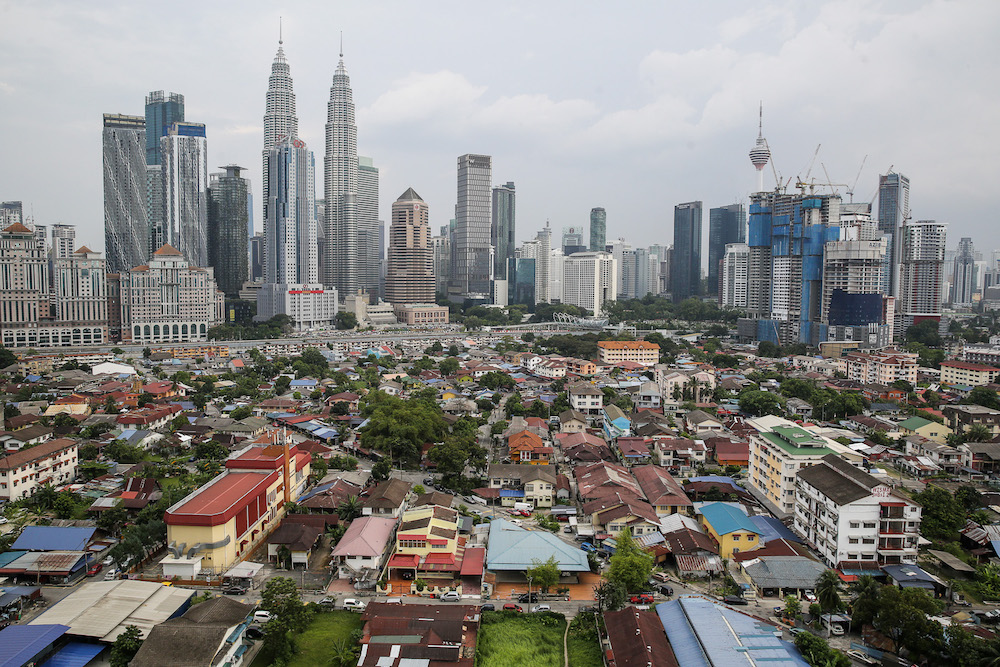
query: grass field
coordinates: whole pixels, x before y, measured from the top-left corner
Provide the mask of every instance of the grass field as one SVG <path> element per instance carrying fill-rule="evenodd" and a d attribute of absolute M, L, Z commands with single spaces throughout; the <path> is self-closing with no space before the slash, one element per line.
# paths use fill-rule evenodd
<path fill-rule="evenodd" d="M 597 632 L 592 614 L 583 614 L 575 619 L 570 628 L 567 640 L 569 657 L 569 664 L 573 667 L 603 667 L 604 663 Z"/>
<path fill-rule="evenodd" d="M 330 647 L 342 639 L 349 641 L 353 631 L 361 629 L 361 615 L 353 612 L 337 610 L 315 614 L 309 628 L 295 638 L 298 651 L 287 667 L 311 667 L 328 664 L 330 657 Z M 271 657 L 262 650 L 256 657 L 251 667 L 268 667 L 271 663 Z"/>
<path fill-rule="evenodd" d="M 509 667 L 513 665 L 522 665 L 534 667 L 560 667 L 564 666 L 563 639 L 566 623 L 560 616 L 549 614 L 518 614 L 514 612 L 485 612 L 479 631 L 476 667 Z"/>

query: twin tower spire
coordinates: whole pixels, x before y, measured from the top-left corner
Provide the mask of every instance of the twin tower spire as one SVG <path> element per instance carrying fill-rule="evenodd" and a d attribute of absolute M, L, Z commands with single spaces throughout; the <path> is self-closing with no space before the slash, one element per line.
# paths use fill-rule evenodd
<path fill-rule="evenodd" d="M 325 141 L 323 197 L 322 207 L 317 206 L 321 233 L 318 274 L 323 286 L 337 288 L 341 299 L 356 292 L 360 288 L 377 290 L 378 263 L 377 246 L 373 259 L 368 237 L 372 232 L 366 228 L 374 225 L 377 240 L 377 180 L 375 184 L 374 211 L 368 201 L 371 187 L 365 187 L 359 196 L 359 167 L 354 103 L 350 80 L 343 61 L 343 37 L 341 33 L 340 60 L 334 74 L 328 102 Z M 271 70 L 266 98 L 264 121 L 263 170 L 264 210 L 266 216 L 268 204 L 267 160 L 270 150 L 285 137 L 298 138 L 298 124 L 292 78 L 283 48 L 283 32 L 279 22 L 279 44 Z M 375 275 L 376 284 L 369 286 L 368 274 Z M 359 247 L 359 235 L 364 238 L 366 247 Z M 370 177 L 366 172 L 366 184 Z"/>

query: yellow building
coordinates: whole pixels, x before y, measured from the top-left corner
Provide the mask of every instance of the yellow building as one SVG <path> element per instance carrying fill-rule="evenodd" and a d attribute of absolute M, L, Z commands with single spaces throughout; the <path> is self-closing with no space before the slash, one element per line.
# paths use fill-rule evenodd
<path fill-rule="evenodd" d="M 760 535 L 756 526 L 742 511 L 724 503 L 713 503 L 702 507 L 699 519 L 701 524 L 718 545 L 719 549 L 719 555 L 727 560 L 737 553 L 754 550 L 760 546 Z"/>
<path fill-rule="evenodd" d="M 406 572 L 411 572 L 414 578 L 455 578 L 460 570 L 464 546 L 460 545 L 459 532 L 460 515 L 456 510 L 436 505 L 427 505 L 409 510 L 403 514 L 397 532 L 394 552 L 388 563 L 389 577 Z"/>
<path fill-rule="evenodd" d="M 1000 373 L 1000 369 L 990 366 L 959 361 L 943 361 L 940 366 L 940 383 L 950 385 L 961 385 L 973 387 L 989 384 L 995 381 Z"/>
<path fill-rule="evenodd" d="M 947 440 L 947 436 L 953 433 L 947 426 L 921 417 L 914 416 L 903 421 L 898 424 L 898 429 L 904 436 L 909 435 L 919 435 L 940 444 L 945 444 Z"/>
<path fill-rule="evenodd" d="M 659 345 L 645 341 L 598 341 L 599 363 L 612 365 L 624 362 L 632 362 L 650 366 L 657 364 L 659 360 Z"/>
<path fill-rule="evenodd" d="M 310 466 L 309 453 L 299 452 L 296 445 L 286 446 L 270 445 L 263 447 L 250 447 L 227 461 L 225 471 L 168 509 L 164 517 L 167 528 L 168 556 L 161 561 L 166 577 L 193 578 L 204 570 L 219 575 L 250 554 L 280 522 L 286 502 L 294 501 L 305 489 Z"/>

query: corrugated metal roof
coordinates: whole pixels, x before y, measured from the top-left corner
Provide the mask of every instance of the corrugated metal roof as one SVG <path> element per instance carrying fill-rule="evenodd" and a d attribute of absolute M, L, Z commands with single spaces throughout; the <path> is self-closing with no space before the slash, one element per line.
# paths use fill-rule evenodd
<path fill-rule="evenodd" d="M 28 526 L 26 526 L 12 547 L 14 549 L 22 549 L 32 551 L 80 551 L 85 550 L 96 529 L 87 527 Z"/>
<path fill-rule="evenodd" d="M 538 531 L 528 531 L 502 519 L 497 519 L 490 523 L 489 540 L 487 550 L 487 569 L 495 571 L 523 571 L 530 567 L 534 559 L 544 561 L 554 556 L 561 570 L 578 572 L 590 570 L 586 553 L 567 544 L 558 537 L 550 533 Z"/>
<path fill-rule="evenodd" d="M 21 667 L 32 660 L 39 653 L 45 649 L 61 637 L 69 628 L 64 625 L 47 625 L 39 624 L 30 626 L 20 625 L 11 625 L 0 631 L 0 667 Z"/>
<path fill-rule="evenodd" d="M 84 667 L 104 649 L 104 645 L 79 642 L 69 642 L 42 664 L 41 667 Z"/>

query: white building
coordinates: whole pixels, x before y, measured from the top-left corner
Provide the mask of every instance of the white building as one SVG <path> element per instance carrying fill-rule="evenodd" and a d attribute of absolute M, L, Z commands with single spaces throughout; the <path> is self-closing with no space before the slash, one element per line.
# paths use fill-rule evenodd
<path fill-rule="evenodd" d="M 946 225 L 935 221 L 917 221 L 902 225 L 901 232 L 899 298 L 896 308 L 900 319 L 895 331 L 902 333 L 915 322 L 924 319 L 940 320 L 942 297 L 945 281 L 944 257 L 946 241 Z"/>
<path fill-rule="evenodd" d="M 604 303 L 616 300 L 618 290 L 617 286 L 616 263 L 614 259 L 608 252 L 583 252 L 574 254 L 564 259 L 563 291 L 563 303 L 574 305 L 592 311 L 595 316 L 600 316 Z M 536 273 L 536 290 L 538 277 Z"/>
<path fill-rule="evenodd" d="M 164 216 L 168 237 L 164 242 L 173 246 L 194 266 L 208 266 L 208 191 L 209 183 L 206 130 L 204 124 L 180 122 L 172 124 L 160 141 L 162 158 L 161 176 Z"/>
<path fill-rule="evenodd" d="M 834 290 L 840 290 L 849 294 L 881 294 L 887 241 L 881 239 L 868 241 L 833 241 L 825 244 L 823 260 L 824 261 L 822 291 L 821 321 L 828 324 L 830 317 L 830 305 Z"/>
<path fill-rule="evenodd" d="M 82 344 L 102 344 L 108 339 L 108 298 L 105 260 L 97 253 L 84 246 L 67 257 L 57 257 L 54 261 L 54 278 L 53 283 L 57 318 L 64 326 L 81 330 L 77 337 Z M 89 335 L 84 335 L 84 329 L 89 330 Z"/>
<path fill-rule="evenodd" d="M 726 244 L 723 258 L 722 277 L 722 282 L 720 294 L 720 303 L 723 307 L 736 308 L 746 308 L 748 304 L 748 272 L 750 257 L 750 247 L 744 243 Z"/>
<path fill-rule="evenodd" d="M 273 284 L 265 283 L 257 293 L 257 319 L 264 320 L 280 314 L 289 315 L 295 322 L 296 328 L 300 330 L 312 328 L 328 328 L 335 323 L 335 318 L 338 311 L 338 293 L 336 289 L 324 290 L 321 284 Z"/>
<path fill-rule="evenodd" d="M 217 289 L 212 269 L 192 266 L 177 249 L 165 244 L 151 256 L 149 264 L 134 268 L 122 277 L 121 288 L 123 338 L 129 337 L 133 344 L 208 341 L 207 330 L 224 322 L 224 294 Z"/>
<path fill-rule="evenodd" d="M 551 246 L 551 230 L 547 225 L 544 229 L 538 232 L 534 240 L 524 242 L 516 253 L 517 257 L 535 260 L 535 303 L 549 303 L 553 299 L 550 290 L 550 281 L 552 257 Z"/>
<path fill-rule="evenodd" d="M 0 500 L 12 501 L 31 496 L 40 486 L 66 484 L 76 479 L 78 468 L 78 442 L 68 438 L 59 438 L 38 444 L 33 447 L 17 451 L 0 458 Z"/>
<path fill-rule="evenodd" d="M 830 568 L 856 568 L 916 562 L 921 514 L 920 506 L 895 492 L 888 486 L 834 454 L 829 454 L 816 464 L 798 471 L 795 478 L 794 530 L 816 549 Z"/>

